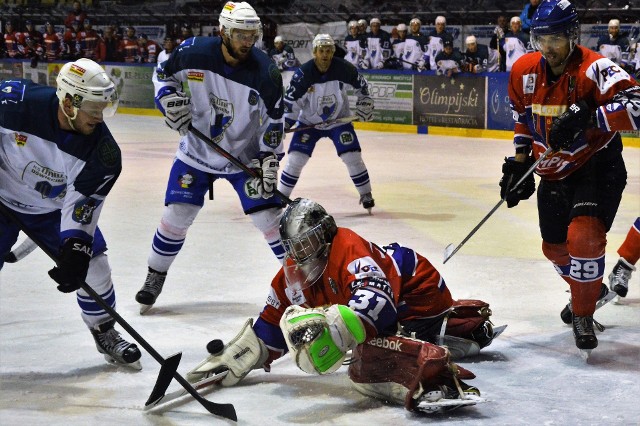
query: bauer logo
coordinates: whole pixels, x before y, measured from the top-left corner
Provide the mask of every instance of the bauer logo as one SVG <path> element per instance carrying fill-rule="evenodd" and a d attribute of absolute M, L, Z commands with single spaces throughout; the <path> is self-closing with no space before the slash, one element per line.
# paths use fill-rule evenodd
<path fill-rule="evenodd" d="M 401 347 L 403 343 L 398 341 L 392 340 L 385 338 L 374 338 L 367 342 L 369 345 L 392 350 L 398 351 L 402 351 Z"/>
<path fill-rule="evenodd" d="M 187 77 L 189 81 L 202 82 L 203 82 L 204 78 L 204 74 L 203 72 L 195 71 L 189 71 Z"/>

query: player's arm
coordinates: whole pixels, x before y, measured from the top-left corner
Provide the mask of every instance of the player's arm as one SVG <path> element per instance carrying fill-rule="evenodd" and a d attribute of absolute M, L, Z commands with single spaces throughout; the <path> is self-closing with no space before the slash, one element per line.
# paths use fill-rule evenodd
<path fill-rule="evenodd" d="M 191 105 L 191 100 L 183 90 L 183 85 L 181 79 L 180 72 L 183 68 L 181 64 L 182 58 L 181 51 L 179 50 L 172 53 L 166 61 L 158 65 L 155 73 L 153 73 L 152 80 L 154 86 L 155 96 L 155 104 L 165 117 L 165 124 L 172 129 L 177 131 L 182 135 L 186 135 L 192 120 Z"/>

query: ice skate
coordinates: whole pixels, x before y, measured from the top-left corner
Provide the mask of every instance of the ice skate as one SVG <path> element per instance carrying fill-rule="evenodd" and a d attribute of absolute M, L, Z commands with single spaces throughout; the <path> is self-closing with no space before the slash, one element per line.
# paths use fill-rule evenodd
<path fill-rule="evenodd" d="M 110 320 L 91 329 L 98 351 L 103 354 L 106 360 L 111 364 L 124 366 L 138 370 L 142 369 L 139 359 L 141 358 L 141 352 L 134 343 L 130 343 L 123 339 L 118 331 L 114 329 L 115 320 Z"/>
<path fill-rule="evenodd" d="M 475 405 L 479 403 L 486 402 L 485 398 L 480 397 L 480 392 L 476 387 L 468 385 L 458 379 L 456 384 L 452 380 L 450 384 L 442 385 L 438 385 L 436 389 L 430 390 L 421 395 L 416 402 L 416 410 L 430 414 L 450 411 L 463 406 Z"/>
<path fill-rule="evenodd" d="M 372 214 L 371 211 L 374 206 L 375 206 L 375 201 L 372 196 L 372 192 L 370 192 L 363 195 L 361 195 L 359 202 L 367 210 L 370 215 Z"/>
<path fill-rule="evenodd" d="M 609 288 L 615 292 L 619 297 L 626 297 L 628 290 L 628 286 L 631 275 L 631 273 L 637 269 L 621 257 L 608 277 L 609 281 Z"/>
<path fill-rule="evenodd" d="M 594 331 L 594 321 L 592 316 L 577 316 L 573 315 L 572 319 L 573 325 L 573 332 L 576 345 L 580 352 L 583 359 L 588 360 L 592 350 L 598 346 L 598 341 Z"/>
<path fill-rule="evenodd" d="M 136 295 L 136 300 L 140 305 L 140 313 L 141 315 L 147 312 L 154 304 L 161 292 L 166 278 L 166 272 L 162 273 L 149 268 L 148 273 L 142 288 Z"/>
<path fill-rule="evenodd" d="M 609 290 L 605 284 L 602 284 L 601 291 L 596 304 L 596 310 L 600 308 L 605 305 L 616 297 L 617 293 Z M 565 324 L 572 324 L 572 312 L 571 299 L 568 304 L 562 310 L 560 315 L 562 320 Z"/>

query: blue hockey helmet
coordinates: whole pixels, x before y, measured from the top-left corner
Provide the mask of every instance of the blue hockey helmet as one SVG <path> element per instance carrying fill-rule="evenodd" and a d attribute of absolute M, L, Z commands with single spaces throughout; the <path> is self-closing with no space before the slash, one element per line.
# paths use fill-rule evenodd
<path fill-rule="evenodd" d="M 578 15 L 575 6 L 568 0 L 544 0 L 537 8 L 531 20 L 531 40 L 534 48 L 541 51 L 538 36 L 557 34 L 561 34 L 565 36 L 569 39 L 572 51 L 579 37 L 579 24 Z"/>

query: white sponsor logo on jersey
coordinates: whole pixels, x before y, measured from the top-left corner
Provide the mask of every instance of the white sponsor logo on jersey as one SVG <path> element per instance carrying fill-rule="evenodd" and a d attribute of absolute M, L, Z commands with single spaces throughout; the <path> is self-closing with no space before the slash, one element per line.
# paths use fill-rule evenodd
<path fill-rule="evenodd" d="M 347 268 L 348 272 L 355 276 L 357 279 L 367 277 L 373 277 L 371 276 L 386 278 L 384 273 L 374 260 L 371 257 L 367 256 L 354 260 L 348 264 Z"/>
<path fill-rule="evenodd" d="M 535 90 L 536 81 L 537 77 L 537 74 L 526 74 L 522 76 L 523 80 L 523 93 L 526 94 L 533 94 Z"/>
<path fill-rule="evenodd" d="M 387 349 L 398 351 L 402 351 L 401 347 L 403 342 L 395 341 L 391 341 L 386 338 L 374 338 L 367 342 L 370 345 Z"/>

